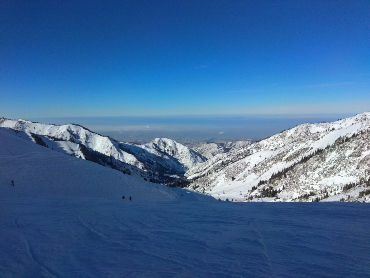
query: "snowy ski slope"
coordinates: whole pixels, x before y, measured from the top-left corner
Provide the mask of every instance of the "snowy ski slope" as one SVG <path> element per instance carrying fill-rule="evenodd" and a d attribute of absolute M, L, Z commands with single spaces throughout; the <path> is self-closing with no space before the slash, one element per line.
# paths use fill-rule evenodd
<path fill-rule="evenodd" d="M 105 167 L 44 148 L 22 138 L 12 131 L 0 128 L 0 277 L 293 277 L 366 277 L 370 275 L 370 238 L 368 217 L 370 208 L 367 204 L 346 203 L 243 203 L 217 202 L 209 197 L 182 190 L 172 190 L 158 184 L 152 184 Z M 126 200 L 120 199 L 124 193 Z"/>

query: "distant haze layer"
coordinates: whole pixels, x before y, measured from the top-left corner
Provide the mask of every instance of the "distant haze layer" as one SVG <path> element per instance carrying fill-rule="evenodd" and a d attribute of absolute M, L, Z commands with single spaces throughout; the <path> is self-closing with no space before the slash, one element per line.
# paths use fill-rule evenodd
<path fill-rule="evenodd" d="M 206 141 L 217 141 L 240 140 L 252 139 L 257 140 L 265 138 L 281 131 L 303 123 L 314 123 L 326 121 L 332 121 L 352 115 L 345 114 L 341 115 L 328 114 L 326 115 L 241 115 L 183 116 L 158 116 L 150 117 L 146 116 L 140 117 L 76 117 L 54 118 L 34 118 L 28 120 L 36 120 L 44 123 L 61 124 L 74 123 L 82 125 L 94 131 L 104 135 L 108 135 L 119 141 L 132 142 L 146 142 L 159 137 L 164 137 L 173 139 L 182 143 L 188 143 Z"/>

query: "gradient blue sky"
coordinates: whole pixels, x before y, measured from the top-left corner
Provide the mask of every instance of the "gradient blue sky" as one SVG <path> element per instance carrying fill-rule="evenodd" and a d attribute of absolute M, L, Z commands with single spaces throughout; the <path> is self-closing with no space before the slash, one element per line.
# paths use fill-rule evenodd
<path fill-rule="evenodd" d="M 370 110 L 370 0 L 329 1 L 322 0 L 264 1 L 211 0 L 183 1 L 141 1 L 58 1 L 54 0 L 20 1 L 2 0 L 0 4 L 0 116 L 12 118 L 149 115 L 214 114 L 241 114 L 358 113 Z"/>

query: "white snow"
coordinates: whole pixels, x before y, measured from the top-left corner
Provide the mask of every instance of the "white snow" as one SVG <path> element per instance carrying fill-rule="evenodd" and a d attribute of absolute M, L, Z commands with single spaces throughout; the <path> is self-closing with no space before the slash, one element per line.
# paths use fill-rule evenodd
<path fill-rule="evenodd" d="M 289 276 L 310 277 L 326 276 L 349 277 L 364 277 L 369 274 L 370 226 L 368 219 L 370 206 L 362 204 L 284 204 L 215 202 L 212 198 L 187 191 L 170 189 L 164 186 L 146 182 L 105 167 L 44 148 L 17 136 L 12 130 L 0 129 L 0 277 L 285 277 Z M 132 202 L 127 198 L 132 195 Z"/>
<path fill-rule="evenodd" d="M 17 121 L 3 118 L 0 118 L 0 127 L 3 127 L 26 133 L 30 139 L 36 143 L 34 136 L 35 133 L 45 143 L 47 147 L 60 152 L 65 153 L 84 159 L 88 159 L 106 165 L 108 160 L 109 165 L 124 172 L 128 172 L 132 175 L 150 180 L 152 180 L 164 182 L 168 180 L 162 178 L 165 173 L 168 178 L 172 175 L 183 176 L 185 171 L 204 162 L 206 158 L 185 146 L 173 140 L 165 138 L 158 138 L 145 145 L 137 145 L 126 143 L 116 141 L 108 137 L 93 132 L 77 124 L 57 125 L 44 124 L 21 120 Z M 96 152 L 104 155 L 105 161 L 102 161 L 97 158 Z"/>
<path fill-rule="evenodd" d="M 16 185 L 10 189 L 6 187 L 6 194 L 12 197 L 21 197 L 25 194 L 54 196 L 52 195 L 61 195 L 66 197 L 75 196 L 97 198 L 119 199 L 124 195 L 135 195 L 135 199 L 142 200 L 156 201 L 161 200 L 172 200 L 178 198 L 177 194 L 162 185 L 149 183 L 97 164 L 88 161 L 77 159 L 72 157 L 32 143 L 17 136 L 13 131 L 0 128 L 1 144 L 0 148 L 1 162 L 0 168 L 2 173 L 1 177 L 3 185 L 9 184 L 11 180 L 14 180 Z"/>
<path fill-rule="evenodd" d="M 178 170 L 187 170 L 200 164 L 207 160 L 206 159 L 197 154 L 193 151 L 187 147 L 179 143 L 174 140 L 166 138 L 156 138 L 149 143 L 142 145 L 138 145 L 143 149 L 147 151 L 160 157 L 166 157 L 173 159 L 179 163 L 183 169 Z M 172 167 L 178 168 L 180 166 L 173 163 L 169 162 Z"/>
<path fill-rule="evenodd" d="M 115 142 L 108 137 L 97 134 L 86 129 L 81 126 L 73 124 L 61 125 L 54 125 L 37 123 L 21 120 L 16 121 L 2 118 L 0 121 L 0 126 L 13 129 L 14 130 L 22 131 L 28 134 L 32 133 L 44 136 L 55 138 L 69 143 L 65 144 L 58 144 L 69 154 L 76 146 L 71 147 L 71 143 L 77 144 L 80 143 L 91 149 L 100 153 L 136 167 L 143 170 L 145 167 L 142 163 L 138 161 L 134 155 L 125 152 L 119 149 L 116 142 Z M 62 149 L 58 150 L 62 152 Z"/>
<path fill-rule="evenodd" d="M 266 139 L 228 153 L 219 154 L 205 162 L 188 170 L 186 176 L 193 181 L 190 187 L 201 192 L 204 191 L 216 198 L 240 200 L 246 197 L 252 197 L 258 195 L 257 190 L 252 194 L 251 189 L 261 181 L 268 181 L 273 175 L 297 164 L 294 170 L 289 172 L 288 177 L 284 174 L 273 184 L 279 191 L 283 190 L 291 192 L 282 192 L 280 200 L 293 200 L 298 197 L 307 194 L 325 194 L 325 192 L 311 192 L 311 190 L 319 191 L 334 186 L 343 186 L 348 183 L 354 182 L 358 183 L 361 178 L 365 178 L 365 172 L 370 170 L 369 143 L 368 138 L 370 131 L 370 111 L 352 117 L 331 123 L 303 124 L 289 130 L 284 131 Z"/>

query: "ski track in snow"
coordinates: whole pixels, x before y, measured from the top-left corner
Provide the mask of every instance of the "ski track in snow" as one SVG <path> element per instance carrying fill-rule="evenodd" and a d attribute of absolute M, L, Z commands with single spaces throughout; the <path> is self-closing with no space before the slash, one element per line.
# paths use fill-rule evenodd
<path fill-rule="evenodd" d="M 46 200 L 40 198 L 7 199 L 1 196 L 0 203 L 7 206 L 5 210 L 0 210 L 0 226 L 2 230 L 0 241 L 0 249 L 11 255 L 10 259 L 0 252 L 0 261 L 10 260 L 10 271 L 16 276 L 19 267 L 24 267 L 28 276 L 49 277 L 69 277 L 74 276 L 95 277 L 268 277 L 297 276 L 301 277 L 324 276 L 342 277 L 349 275 L 355 277 L 364 277 L 370 273 L 370 267 L 368 263 L 370 246 L 369 223 L 366 216 L 370 213 L 369 206 L 362 204 L 281 204 L 206 202 L 136 202 L 101 200 L 90 201 L 82 198 L 58 198 Z M 6 239 L 19 237 L 23 243 L 23 248 L 8 245 Z M 7 277 L 4 268 L 0 267 L 0 277 Z M 30 261 L 26 266 L 19 265 L 20 261 L 26 262 Z"/>
<path fill-rule="evenodd" d="M 132 245 L 125 244 L 121 241 L 110 240 L 109 236 L 97 230 L 90 224 L 81 217 L 83 213 L 78 216 L 84 226 L 93 234 L 98 236 L 109 244 L 120 245 L 125 249 L 129 249 L 131 251 L 140 253 L 140 251 L 154 258 L 159 260 L 163 260 L 167 262 L 172 261 L 177 264 L 189 267 L 190 266 L 186 265 L 179 261 L 177 261 L 172 258 L 157 254 L 150 252 L 146 250 L 134 248 Z M 135 241 L 139 238 L 147 239 L 147 235 L 140 233 L 141 230 L 147 227 L 140 221 L 131 221 L 136 230 L 129 226 L 128 234 L 135 234 Z M 120 225 L 124 224 L 112 213 L 110 214 L 117 220 Z M 126 230 L 127 232 L 127 227 Z"/>
<path fill-rule="evenodd" d="M 368 219 L 370 208 L 369 204 L 345 203 L 244 203 L 216 202 L 188 191 L 172 190 L 164 186 L 147 183 L 97 165 L 60 154 L 13 136 L 8 132 L 0 131 L 0 273 L 0 277 L 287 277 L 370 277 L 370 223 Z M 121 200 L 122 194 L 133 197 L 133 201 Z M 14 178 L 15 186 L 9 184 Z"/>
<path fill-rule="evenodd" d="M 118 219 L 114 214 L 112 214 L 114 217 L 121 225 L 130 227 L 130 231 L 135 231 L 140 234 L 135 236 L 137 241 L 137 237 L 146 240 L 146 244 L 147 244 L 155 249 L 160 249 L 161 245 L 157 242 L 151 243 L 150 239 L 155 238 L 156 240 L 165 241 L 174 236 L 171 231 L 171 227 L 169 227 L 165 220 L 161 215 L 156 213 L 153 217 L 149 223 L 145 223 L 144 221 L 130 218 L 129 225 L 125 224 Z M 169 253 L 165 252 L 160 252 L 154 253 L 147 250 L 143 250 L 146 254 L 154 258 L 168 262 L 171 262 L 184 270 L 186 269 L 193 268 L 193 266 L 185 261 L 176 260 L 173 252 L 177 252 L 181 253 L 181 249 L 174 248 Z M 158 230 L 158 226 L 149 224 L 154 222 L 159 224 L 162 230 Z M 185 245 L 190 242 L 183 240 Z M 179 237 L 176 239 L 181 242 L 181 238 Z M 154 229 L 154 231 L 148 231 L 148 227 L 149 230 Z M 141 231 L 146 231 L 146 233 L 142 233 Z M 187 259 L 191 259 L 188 256 Z M 175 275 L 175 273 L 172 274 Z"/>
<path fill-rule="evenodd" d="M 37 257 L 29 241 L 25 235 L 24 234 L 21 227 L 18 222 L 18 220 L 19 214 L 17 214 L 13 221 L 14 224 L 20 232 L 20 234 L 24 242 L 24 244 L 30 259 L 42 269 L 46 275 L 44 276 L 47 277 L 54 277 L 58 278 L 59 276 L 54 273 L 54 271 L 42 263 Z"/>
<path fill-rule="evenodd" d="M 267 249 L 268 248 L 265 242 L 264 236 L 261 233 L 258 226 L 256 226 L 254 230 L 257 236 L 257 238 L 259 242 L 262 246 L 262 247 L 261 251 L 263 255 L 266 259 L 266 263 L 267 263 L 269 267 L 269 271 L 275 276 L 274 269 L 272 265 L 271 259 Z"/>

